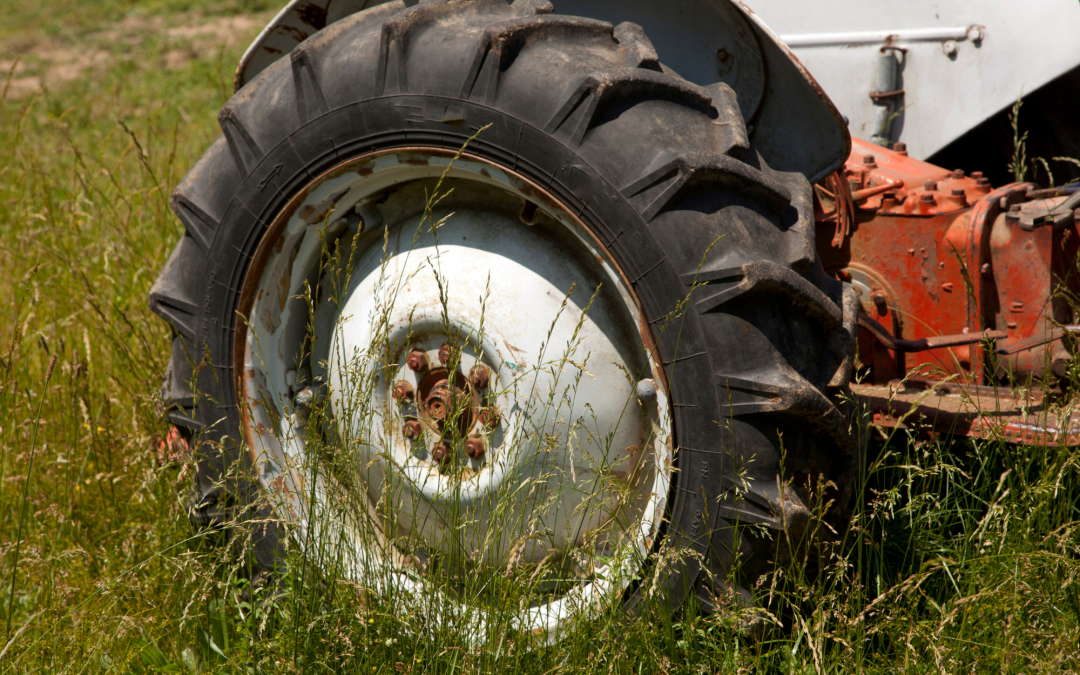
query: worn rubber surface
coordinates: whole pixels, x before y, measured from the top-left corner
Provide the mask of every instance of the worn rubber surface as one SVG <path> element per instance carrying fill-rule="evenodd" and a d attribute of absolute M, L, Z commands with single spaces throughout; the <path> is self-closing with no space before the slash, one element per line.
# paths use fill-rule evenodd
<path fill-rule="evenodd" d="M 267 228 L 287 201 L 322 173 L 351 157 L 387 148 L 416 146 L 458 149 L 480 128 L 490 125 L 469 147 L 469 153 L 510 168 L 542 186 L 573 211 L 609 249 L 644 306 L 668 378 L 677 452 L 667 540 L 700 553 L 673 567 L 665 580 L 672 606 L 712 584 L 729 583 L 742 592 L 812 526 L 811 488 L 822 475 L 842 502 L 853 464 L 847 420 L 829 396 L 846 386 L 851 374 L 856 300 L 851 290 L 826 277 L 816 257 L 811 189 L 804 176 L 770 170 L 749 144 L 735 96 L 725 84 L 700 88 L 665 70 L 640 27 L 550 14 L 550 4 L 536 1 L 452 0 L 405 8 L 401 1 L 379 6 L 330 25 L 243 87 L 218 116 L 223 133 L 177 187 L 171 203 L 187 230 L 151 291 L 151 307 L 174 328 L 173 355 L 164 386 L 173 423 L 216 444 L 201 464 L 191 510 L 193 522 L 209 525 L 250 498 L 251 485 L 218 484 L 224 466 L 243 458 L 232 349 L 238 299 L 249 263 Z M 275 545 L 270 531 L 259 561 L 270 565 Z"/>

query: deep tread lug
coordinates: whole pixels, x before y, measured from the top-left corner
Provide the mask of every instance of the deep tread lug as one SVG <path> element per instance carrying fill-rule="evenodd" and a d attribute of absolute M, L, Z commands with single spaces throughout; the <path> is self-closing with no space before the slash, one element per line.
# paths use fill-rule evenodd
<path fill-rule="evenodd" d="M 381 42 L 377 72 L 376 90 L 383 95 L 390 95 L 406 91 L 403 36 L 403 21 L 399 18 L 385 22 L 382 27 Z"/>
<path fill-rule="evenodd" d="M 384 95 L 400 94 L 408 91 L 406 58 L 410 33 L 419 27 L 428 24 L 449 13 L 467 9 L 478 12 L 490 7 L 510 9 L 505 0 L 430 0 L 421 3 L 409 10 L 386 21 L 382 26 L 377 73 L 376 90 Z"/>
<path fill-rule="evenodd" d="M 724 154 L 743 160 L 749 151 L 750 145 L 748 133 L 742 118 L 736 94 L 727 83 L 720 82 L 705 87 L 712 97 L 713 104 L 717 111 L 717 120 L 722 120 L 729 137 L 726 141 L 728 146 Z"/>
<path fill-rule="evenodd" d="M 230 102 L 225 105 L 220 112 L 218 117 L 219 123 L 228 144 L 229 149 L 238 170 L 243 174 L 250 174 L 264 155 L 253 137 L 241 121 L 236 110 Z"/>
<path fill-rule="evenodd" d="M 721 399 L 721 405 L 727 414 L 733 416 L 772 411 L 783 409 L 783 388 L 779 385 L 761 382 L 744 378 L 726 375 L 717 376 Z"/>
<path fill-rule="evenodd" d="M 524 15 L 532 15 L 530 14 L 541 15 L 550 14 L 554 12 L 554 5 L 548 0 L 515 0 L 511 6 L 514 10 Z"/>
<path fill-rule="evenodd" d="M 190 198 L 177 189 L 173 194 L 170 200 L 170 207 L 185 226 L 185 231 L 204 253 L 209 251 L 219 225 L 208 213 L 201 208 Z"/>
<path fill-rule="evenodd" d="M 185 242 L 183 239 L 173 251 L 151 289 L 149 295 L 150 309 L 165 320 L 175 331 L 192 343 L 195 339 L 195 331 L 197 303 L 183 285 L 181 268 Z"/>
<path fill-rule="evenodd" d="M 771 261 L 757 261 L 737 267 L 714 269 L 707 267 L 682 275 L 683 282 L 688 285 L 700 285 L 694 301 L 699 313 L 707 313 L 736 298 L 753 292 L 780 291 L 795 304 L 806 309 L 809 313 L 825 323 L 827 330 L 831 330 L 843 324 L 844 318 L 842 310 L 819 288 L 789 268 Z"/>
<path fill-rule="evenodd" d="M 662 72 L 657 52 L 640 25 L 630 22 L 623 22 L 614 27 L 614 37 L 619 44 L 619 51 L 623 57 L 625 66 L 632 68 L 642 68 Z"/>
<path fill-rule="evenodd" d="M 499 74 L 507 65 L 505 55 L 517 53 L 530 38 L 536 39 L 538 35 L 560 31 L 591 35 L 611 36 L 614 30 L 610 23 L 573 17 L 555 16 L 550 17 L 537 15 L 509 21 L 485 29 L 473 59 L 464 79 L 459 96 L 463 99 L 477 100 L 489 105 L 494 105 Z"/>
<path fill-rule="evenodd" d="M 545 132 L 564 138 L 571 146 L 579 146 L 602 107 L 619 96 L 645 95 L 679 103 L 707 114 L 712 107 L 712 97 L 702 88 L 670 75 L 638 68 L 625 68 L 594 73 L 582 79 L 545 126 Z"/>
<path fill-rule="evenodd" d="M 621 190 L 631 201 L 645 220 L 650 222 L 667 205 L 685 190 L 697 186 L 702 186 L 706 189 L 731 189 L 750 194 L 764 202 L 775 214 L 780 215 L 791 205 L 792 197 L 786 186 L 766 174 L 724 154 L 691 151 L 674 156 L 663 156 L 652 163 L 642 176 Z"/>
<path fill-rule="evenodd" d="M 290 56 L 297 107 L 297 116 L 301 124 L 305 124 L 317 117 L 329 111 L 325 95 L 318 81 L 310 53 L 305 47 L 299 47 L 292 52 Z"/>
<path fill-rule="evenodd" d="M 172 352 L 162 384 L 161 393 L 170 422 L 178 427 L 192 431 L 202 428 L 195 415 L 196 397 L 191 388 L 192 370 L 190 362 L 191 356 L 188 351 L 184 337 L 175 334 L 172 341 Z"/>

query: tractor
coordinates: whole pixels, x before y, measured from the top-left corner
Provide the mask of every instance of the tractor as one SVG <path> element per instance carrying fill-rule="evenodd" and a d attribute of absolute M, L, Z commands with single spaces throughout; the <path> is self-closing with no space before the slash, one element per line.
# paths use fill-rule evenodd
<path fill-rule="evenodd" d="M 854 7 L 842 13 L 848 32 L 829 29 L 832 15 L 788 0 L 766 0 L 758 10 L 777 15 L 785 40 L 739 0 L 391 0 L 293 0 L 249 47 L 235 73 L 235 94 L 218 114 L 222 133 L 175 189 L 170 204 L 186 230 L 150 291 L 150 305 L 173 329 L 163 388 L 175 446 L 198 450 L 189 514 L 196 526 L 222 526 L 242 511 L 260 513 L 255 574 L 271 576 L 286 536 L 346 577 L 454 612 L 485 613 L 431 580 L 436 575 L 523 570 L 538 592 L 521 610 L 519 628 L 553 640 L 578 616 L 615 601 L 636 608 L 646 601 L 645 575 L 671 609 L 694 597 L 707 609 L 721 591 L 753 604 L 753 583 L 815 531 L 842 531 L 862 450 L 859 402 L 871 409 L 875 425 L 1039 443 L 1077 442 L 1080 427 L 1045 413 L 1072 379 L 1078 191 L 1021 181 L 996 184 L 976 168 L 946 169 L 916 158 L 961 147 L 1012 100 L 971 103 L 971 115 L 950 110 L 968 100 L 962 87 L 949 105 L 912 100 L 920 90 L 937 103 L 936 57 L 974 73 L 1032 19 L 966 2 L 971 19 L 913 11 L 899 23 L 860 27 Z M 1080 14 L 1063 6 L 1047 48 L 1047 76 L 1073 86 L 1079 57 L 1067 46 Z M 869 22 L 900 14 L 883 8 Z"/>

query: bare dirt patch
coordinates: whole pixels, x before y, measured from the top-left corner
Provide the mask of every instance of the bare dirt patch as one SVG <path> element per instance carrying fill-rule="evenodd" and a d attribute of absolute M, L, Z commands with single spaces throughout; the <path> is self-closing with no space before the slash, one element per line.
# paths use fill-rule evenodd
<path fill-rule="evenodd" d="M 152 38 L 163 39 L 163 51 L 146 66 L 176 70 L 185 67 L 191 60 L 212 55 L 223 48 L 243 47 L 249 44 L 272 16 L 272 12 L 224 17 L 211 17 L 188 15 L 127 17 L 110 28 L 80 37 L 76 43 L 51 37 L 27 38 L 0 42 L 0 96 L 9 99 L 22 99 L 47 87 L 56 87 L 75 80 L 96 68 L 105 66 Z"/>

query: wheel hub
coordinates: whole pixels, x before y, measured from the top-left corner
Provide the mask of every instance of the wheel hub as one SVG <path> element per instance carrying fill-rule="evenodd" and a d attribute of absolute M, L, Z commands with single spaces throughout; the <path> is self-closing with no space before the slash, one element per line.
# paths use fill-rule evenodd
<path fill-rule="evenodd" d="M 442 571 L 522 569 L 529 576 L 550 568 L 552 580 L 541 585 L 554 594 L 529 621 L 547 627 L 605 595 L 620 592 L 651 546 L 665 511 L 671 454 L 670 422 L 662 370 L 651 358 L 651 341 L 635 297 L 608 253 L 573 215 L 534 185 L 491 163 L 441 151 L 397 150 L 356 159 L 316 180 L 278 219 L 253 262 L 259 274 L 244 340 L 243 397 L 249 439 L 262 479 L 306 531 L 318 509 L 332 509 L 358 576 L 378 561 L 391 566 L 438 557 Z M 301 396 L 326 403 L 323 417 L 296 414 Z M 433 211 L 430 200 L 436 190 L 453 193 Z M 334 219 L 329 212 L 361 215 Z"/>

